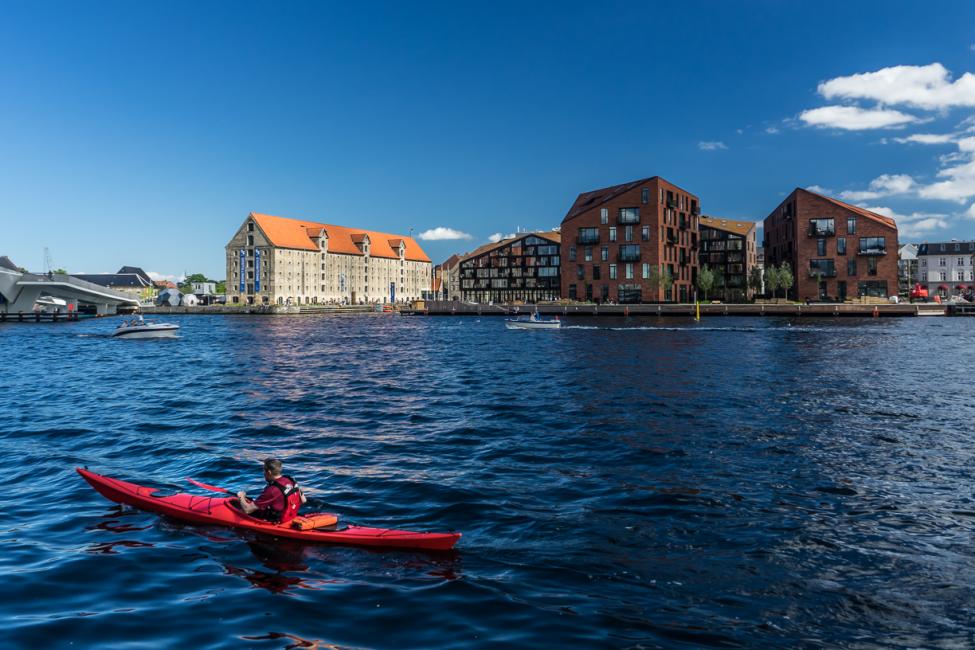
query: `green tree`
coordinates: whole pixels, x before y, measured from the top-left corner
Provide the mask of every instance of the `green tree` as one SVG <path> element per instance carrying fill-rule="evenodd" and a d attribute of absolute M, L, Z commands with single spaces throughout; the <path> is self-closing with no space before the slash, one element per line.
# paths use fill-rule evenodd
<path fill-rule="evenodd" d="M 215 290 L 217 294 L 225 294 L 226 292 L 226 281 L 221 281 L 216 283 L 216 290 Z"/>
<path fill-rule="evenodd" d="M 61 275 L 67 275 L 68 272 L 63 268 L 57 268 L 59 269 L 55 269 L 51 272 L 54 274 Z"/>
<path fill-rule="evenodd" d="M 697 278 L 697 287 L 703 292 L 705 301 L 708 301 L 708 295 L 714 284 L 714 274 L 710 268 L 706 265 L 704 265 L 699 272 Z"/>
<path fill-rule="evenodd" d="M 772 297 L 776 298 L 776 292 L 780 285 L 780 277 L 778 268 L 773 265 L 770 265 L 765 268 L 765 285 Z"/>
<path fill-rule="evenodd" d="M 674 279 L 669 270 L 665 269 L 662 271 L 660 283 L 664 291 L 665 298 L 669 300 L 670 292 L 672 288 L 674 283 Z"/>
<path fill-rule="evenodd" d="M 789 300 L 789 292 L 795 280 L 790 264 L 787 262 L 783 262 L 779 270 L 779 275 L 780 285 L 785 291 L 786 300 Z"/>

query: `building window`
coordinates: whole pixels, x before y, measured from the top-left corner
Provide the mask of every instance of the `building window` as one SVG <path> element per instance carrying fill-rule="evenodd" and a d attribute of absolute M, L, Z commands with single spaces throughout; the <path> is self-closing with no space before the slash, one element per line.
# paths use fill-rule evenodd
<path fill-rule="evenodd" d="M 886 254 L 885 237 L 881 236 L 882 237 L 861 237 L 859 240 L 859 253 L 862 255 L 881 255 Z"/>
<path fill-rule="evenodd" d="M 592 301 L 593 294 L 592 289 L 592 285 L 587 283 L 586 288 L 586 301 Z"/>
<path fill-rule="evenodd" d="M 943 281 L 947 281 L 947 273 L 943 271 L 941 272 L 940 273 L 940 280 Z"/>
<path fill-rule="evenodd" d="M 856 234 L 856 217 L 848 217 L 847 222 L 847 234 Z"/>
<path fill-rule="evenodd" d="M 642 241 L 649 241 L 650 237 L 650 227 L 648 226 L 642 226 L 641 237 L 642 237 Z"/>
<path fill-rule="evenodd" d="M 838 237 L 836 241 L 837 249 L 837 255 L 846 255 L 846 237 Z"/>
<path fill-rule="evenodd" d="M 868 257 L 867 261 L 868 267 L 867 271 L 869 275 L 877 275 L 877 257 Z"/>
<path fill-rule="evenodd" d="M 615 226 L 613 226 L 609 228 L 609 241 L 614 243 L 617 239 L 617 230 Z"/>
<path fill-rule="evenodd" d="M 642 266 L 642 278 L 647 280 L 650 276 L 650 264 L 648 263 L 643 263 Z"/>
<path fill-rule="evenodd" d="M 577 284 L 569 284 L 568 291 L 568 295 L 569 299 L 573 300 L 577 300 Z"/>
<path fill-rule="evenodd" d="M 584 279 L 584 266 L 582 265 L 577 265 L 577 279 Z"/>
<path fill-rule="evenodd" d="M 617 279 L 617 265 L 615 264 L 610 264 L 609 267 L 609 278 L 612 279 Z"/>
<path fill-rule="evenodd" d="M 849 259 L 847 263 L 847 276 L 857 276 L 857 264 L 856 259 Z"/>
<path fill-rule="evenodd" d="M 628 224 L 625 228 L 625 241 L 629 242 L 633 241 L 633 226 Z"/>
<path fill-rule="evenodd" d="M 817 255 L 821 257 L 826 255 L 826 239 L 817 239 Z"/>
<path fill-rule="evenodd" d="M 641 194 L 641 200 L 642 204 L 647 204 L 649 201 L 649 189 L 647 188 L 643 188 Z"/>
<path fill-rule="evenodd" d="M 943 266 L 942 267 L 946 266 L 946 258 L 942 257 L 943 258 L 939 258 L 939 266 Z"/>
<path fill-rule="evenodd" d="M 607 285 L 602 285 L 601 289 L 601 293 L 602 301 L 607 301 L 609 297 L 609 286 Z"/>
<path fill-rule="evenodd" d="M 598 243 L 599 239 L 599 232 L 598 228 L 592 227 L 580 228 L 578 232 L 578 244 L 591 244 Z"/>
<path fill-rule="evenodd" d="M 254 224 L 251 220 L 247 225 L 248 226 L 247 229 L 249 232 L 253 232 L 254 230 Z"/>
<path fill-rule="evenodd" d="M 592 246 L 585 246 L 584 249 L 584 261 L 589 262 L 593 261 L 592 260 Z"/>
<path fill-rule="evenodd" d="M 634 224 L 639 223 L 640 218 L 639 215 L 639 208 L 633 207 L 629 207 L 627 208 L 620 208 L 618 212 L 618 220 L 620 224 Z"/>
<path fill-rule="evenodd" d="M 957 258 L 957 265 L 962 266 L 966 265 L 965 264 L 965 258 L 961 257 Z"/>
<path fill-rule="evenodd" d="M 620 245 L 618 253 L 619 261 L 624 262 L 629 262 L 640 261 L 640 246 L 637 244 L 623 244 L 625 245 Z"/>
<path fill-rule="evenodd" d="M 597 280 L 601 279 L 601 267 L 597 265 L 598 266 L 593 266 L 592 272 L 592 276 L 593 280 Z"/>
<path fill-rule="evenodd" d="M 608 248 L 607 246 L 603 246 L 602 248 L 601 246 L 601 261 L 608 261 Z"/>
<path fill-rule="evenodd" d="M 833 218 L 821 218 L 819 219 L 810 219 L 809 224 L 809 237 L 826 237 L 835 235 L 835 223 Z"/>
<path fill-rule="evenodd" d="M 603 224 L 607 224 L 608 222 L 608 208 L 601 208 L 600 213 L 600 223 Z"/>
<path fill-rule="evenodd" d="M 569 261 L 575 261 L 576 259 L 576 248 L 572 246 L 569 250 Z"/>
<path fill-rule="evenodd" d="M 632 279 L 633 277 L 633 265 L 632 263 L 629 263 L 625 264 L 625 278 L 628 279 Z"/>
<path fill-rule="evenodd" d="M 254 244 L 254 239 L 253 235 L 248 235 L 247 239 L 248 245 L 249 246 L 253 246 Z"/>

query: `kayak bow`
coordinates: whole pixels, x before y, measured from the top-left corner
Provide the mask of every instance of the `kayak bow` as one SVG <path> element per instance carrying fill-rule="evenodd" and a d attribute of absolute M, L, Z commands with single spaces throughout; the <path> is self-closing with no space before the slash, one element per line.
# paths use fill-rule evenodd
<path fill-rule="evenodd" d="M 236 505 L 236 497 L 213 497 L 180 493 L 167 496 L 154 496 L 157 488 L 146 487 L 105 476 L 77 467 L 77 472 L 98 492 L 109 500 L 190 523 L 231 527 L 279 537 L 315 543 L 325 543 L 371 547 L 440 551 L 451 550 L 461 536 L 460 532 L 440 533 L 417 532 L 350 525 L 340 530 L 299 530 L 286 525 L 271 523 L 245 514 Z"/>

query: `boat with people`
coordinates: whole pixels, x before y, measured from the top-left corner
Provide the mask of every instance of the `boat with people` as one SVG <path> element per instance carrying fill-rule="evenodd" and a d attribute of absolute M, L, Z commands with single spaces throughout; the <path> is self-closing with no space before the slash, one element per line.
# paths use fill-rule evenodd
<path fill-rule="evenodd" d="M 322 513 L 304 515 L 287 524 L 270 522 L 247 514 L 241 509 L 236 496 L 222 496 L 214 497 L 183 493 L 165 494 L 158 489 L 139 485 L 95 473 L 80 467 L 75 470 L 99 493 L 111 501 L 193 524 L 211 525 L 241 529 L 264 535 L 308 542 L 380 548 L 434 551 L 451 550 L 461 537 L 460 532 L 421 532 L 339 524 L 337 515 Z M 190 479 L 186 479 L 191 483 L 209 490 L 226 494 L 232 494 L 229 490 Z M 309 527 L 301 526 L 300 522 L 313 522 Z"/>
<path fill-rule="evenodd" d="M 557 317 L 552 319 L 543 319 L 536 310 L 530 316 L 526 317 L 505 320 L 506 329 L 560 329 L 562 325 L 561 321 Z"/>
<path fill-rule="evenodd" d="M 179 324 L 165 323 L 145 320 L 142 315 L 138 315 L 137 317 L 129 320 L 123 320 L 111 335 L 113 337 L 135 339 L 166 338 L 177 338 L 180 328 Z"/>

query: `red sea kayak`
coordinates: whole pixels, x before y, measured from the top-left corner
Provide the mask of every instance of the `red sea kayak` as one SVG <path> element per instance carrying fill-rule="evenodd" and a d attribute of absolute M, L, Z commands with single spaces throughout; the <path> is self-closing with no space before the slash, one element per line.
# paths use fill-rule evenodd
<path fill-rule="evenodd" d="M 166 496 L 153 496 L 157 489 L 142 486 L 97 474 L 81 468 L 76 468 L 79 474 L 98 492 L 111 501 L 192 523 L 232 527 L 280 537 L 316 543 L 325 543 L 373 547 L 443 551 L 452 549 L 462 533 L 429 533 L 366 527 L 351 525 L 337 530 L 299 530 L 286 525 L 275 524 L 246 515 L 236 505 L 236 497 L 213 497 L 180 493 Z"/>

